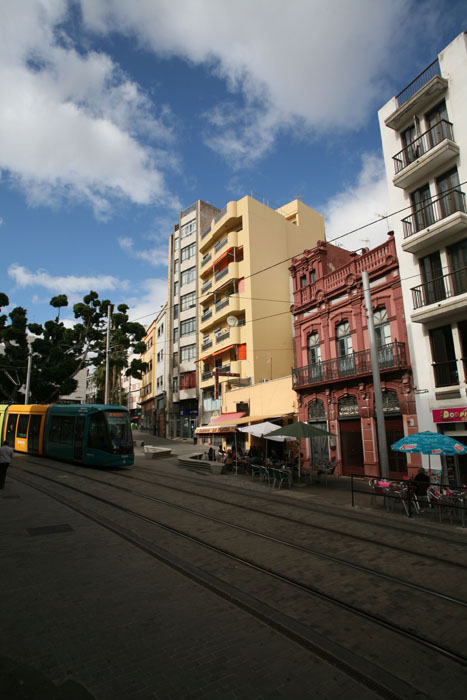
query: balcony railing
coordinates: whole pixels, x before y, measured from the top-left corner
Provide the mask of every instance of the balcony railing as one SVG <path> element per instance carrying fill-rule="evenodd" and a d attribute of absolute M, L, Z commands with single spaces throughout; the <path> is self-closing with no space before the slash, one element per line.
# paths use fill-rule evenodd
<path fill-rule="evenodd" d="M 208 349 L 213 346 L 212 340 L 204 341 L 201 347 L 201 350 L 204 351 Z"/>
<path fill-rule="evenodd" d="M 404 235 L 405 239 L 424 229 L 440 221 L 456 212 L 466 212 L 465 199 L 464 193 L 460 190 L 452 190 L 436 199 L 417 209 L 414 213 L 402 220 Z"/>
<path fill-rule="evenodd" d="M 211 253 L 207 253 L 209 254 L 204 255 L 201 262 L 201 267 L 205 266 L 212 258 L 212 254 Z"/>
<path fill-rule="evenodd" d="M 467 292 L 467 266 L 455 271 L 434 279 L 426 283 L 417 286 L 411 289 L 414 309 L 418 309 L 423 307 Z"/>
<path fill-rule="evenodd" d="M 369 349 L 344 356 L 298 368 L 292 370 L 293 388 L 297 388 L 366 374 L 371 374 L 372 370 L 370 353 Z M 391 370 L 407 366 L 407 359 L 405 345 L 406 344 L 397 341 L 381 346 L 377 349 L 379 370 Z"/>
<path fill-rule="evenodd" d="M 226 237 L 216 243 L 214 247 L 214 253 L 216 253 L 220 250 L 226 245 L 228 241 L 228 237 Z"/>
<path fill-rule="evenodd" d="M 230 330 L 226 330 L 216 335 L 216 344 L 221 342 L 230 337 Z"/>
<path fill-rule="evenodd" d="M 201 377 L 202 381 L 206 381 L 210 379 L 212 377 L 212 373 L 210 369 L 209 371 L 203 371 L 201 375 Z"/>
<path fill-rule="evenodd" d="M 432 149 L 446 139 L 454 140 L 453 133 L 452 123 L 445 120 L 441 120 L 427 131 L 422 134 L 397 154 L 393 158 L 395 174 L 397 174 L 413 162 Z"/>
<path fill-rule="evenodd" d="M 456 360 L 450 360 L 446 361 L 433 363 L 433 368 L 435 380 L 435 387 L 442 387 L 451 386 L 459 384 L 459 379 L 458 375 L 457 362 Z"/>
<path fill-rule="evenodd" d="M 227 275 L 229 270 L 228 266 L 218 272 L 215 273 L 215 279 L 216 283 L 218 281 Z"/>
<path fill-rule="evenodd" d="M 203 294 L 210 290 L 212 286 L 212 280 L 209 280 L 209 281 L 203 284 L 201 289 L 201 293 Z"/>
<path fill-rule="evenodd" d="M 205 322 L 207 320 L 212 317 L 212 310 L 207 310 L 209 311 L 204 312 L 201 317 L 201 322 Z"/>
<path fill-rule="evenodd" d="M 227 298 L 220 301 L 217 301 L 215 304 L 215 311 L 217 312 L 228 306 L 230 302 L 229 298 Z"/>
<path fill-rule="evenodd" d="M 438 59 L 437 59 L 431 64 L 421 73 L 403 90 L 396 96 L 396 99 L 399 107 L 407 101 L 424 85 L 436 75 L 441 75 L 439 63 Z"/>

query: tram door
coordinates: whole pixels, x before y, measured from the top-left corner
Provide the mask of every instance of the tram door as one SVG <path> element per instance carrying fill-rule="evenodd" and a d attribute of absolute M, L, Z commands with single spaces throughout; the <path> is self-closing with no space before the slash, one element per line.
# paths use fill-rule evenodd
<path fill-rule="evenodd" d="M 40 415 L 31 415 L 29 424 L 28 437 L 28 452 L 39 452 L 39 440 L 41 424 L 42 416 Z"/>
<path fill-rule="evenodd" d="M 18 414 L 9 414 L 7 422 L 5 439 L 7 440 L 10 446 L 14 448 L 15 446 L 16 425 L 17 425 Z"/>
<path fill-rule="evenodd" d="M 78 460 L 82 460 L 83 450 L 83 441 L 85 422 L 85 416 L 78 416 L 76 422 L 75 430 L 74 449 L 74 459 Z"/>

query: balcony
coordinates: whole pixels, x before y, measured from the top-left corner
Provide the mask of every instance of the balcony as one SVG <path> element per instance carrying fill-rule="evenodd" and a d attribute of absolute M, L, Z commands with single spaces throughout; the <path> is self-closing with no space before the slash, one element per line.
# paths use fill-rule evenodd
<path fill-rule="evenodd" d="M 214 247 L 214 253 L 217 254 L 228 242 L 228 235 L 221 240 L 216 243 Z"/>
<path fill-rule="evenodd" d="M 210 253 L 208 253 L 204 255 L 201 262 L 201 267 L 204 267 L 212 258 L 212 254 Z"/>
<path fill-rule="evenodd" d="M 200 253 L 206 253 L 212 245 L 224 238 L 231 231 L 241 226 L 242 220 L 242 216 L 237 211 L 237 202 L 231 200 L 227 205 L 215 218 L 211 223 L 211 226 L 202 234 L 199 249 Z"/>
<path fill-rule="evenodd" d="M 202 381 L 206 381 L 212 378 L 212 371 L 210 370 L 208 371 L 203 371 L 201 374 L 201 379 Z"/>
<path fill-rule="evenodd" d="M 464 192 L 456 189 L 444 194 L 436 199 L 430 201 L 422 207 L 418 208 L 414 213 L 402 220 L 404 239 L 402 246 L 404 251 L 420 255 L 428 246 L 439 248 L 441 240 L 445 244 L 453 240 L 461 230 L 467 228 L 467 218 Z"/>
<path fill-rule="evenodd" d="M 201 323 L 203 323 L 208 320 L 212 317 L 212 311 L 213 310 L 209 309 L 202 314 L 201 319 Z"/>
<path fill-rule="evenodd" d="M 223 278 L 228 274 L 229 270 L 229 266 L 228 266 L 223 269 L 215 273 L 214 279 L 216 283 L 217 282 Z"/>
<path fill-rule="evenodd" d="M 433 368 L 436 388 L 443 387 L 455 386 L 459 384 L 459 379 L 457 365 L 457 360 L 449 360 L 442 362 L 437 362 L 433 363 Z"/>
<path fill-rule="evenodd" d="M 465 267 L 417 286 L 411 289 L 414 310 L 422 309 L 424 311 L 412 314 L 412 321 L 420 322 L 435 321 L 441 318 L 447 318 L 463 313 L 465 308 L 467 289 L 467 267 Z"/>
<path fill-rule="evenodd" d="M 201 289 L 201 293 L 203 294 L 209 291 L 212 287 L 212 279 L 210 279 L 202 285 Z"/>
<path fill-rule="evenodd" d="M 229 338 L 230 338 L 230 329 L 226 329 L 219 333 L 215 336 L 216 340 L 216 344 L 220 343 Z"/>
<path fill-rule="evenodd" d="M 215 304 L 215 311 L 216 313 L 220 311 L 226 307 L 229 306 L 230 301 L 228 297 L 227 298 L 220 300 L 216 301 Z"/>
<path fill-rule="evenodd" d="M 396 96 L 395 100 L 397 107 L 394 112 L 385 119 L 386 126 L 399 131 L 414 114 L 419 114 L 425 111 L 427 107 L 437 99 L 441 99 L 448 86 L 448 81 L 440 75 L 440 68 L 438 59 L 436 59 L 403 90 Z"/>
<path fill-rule="evenodd" d="M 395 173 L 393 180 L 395 186 L 403 188 L 411 188 L 420 181 L 428 179 L 429 175 L 433 170 L 447 167 L 459 154 L 459 147 L 454 141 L 452 123 L 442 120 L 416 139 L 393 157 Z"/>
<path fill-rule="evenodd" d="M 348 355 L 294 369 L 292 371 L 293 389 L 299 390 L 314 385 L 340 381 L 364 375 L 372 375 L 370 349 L 353 353 Z M 378 364 L 381 371 L 388 371 L 400 369 L 407 367 L 406 344 L 396 341 L 378 348 Z"/>
<path fill-rule="evenodd" d="M 204 342 L 203 343 L 201 346 L 201 351 L 203 352 L 213 346 L 212 340 L 209 340 Z"/>

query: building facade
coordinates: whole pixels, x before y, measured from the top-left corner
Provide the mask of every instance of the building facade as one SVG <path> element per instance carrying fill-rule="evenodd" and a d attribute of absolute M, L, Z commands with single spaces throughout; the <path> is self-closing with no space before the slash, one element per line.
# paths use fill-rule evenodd
<path fill-rule="evenodd" d="M 301 201 L 295 200 L 275 210 L 248 196 L 236 201 L 231 201 L 209 224 L 201 233 L 199 244 L 198 354 L 200 397 L 200 424 L 207 425 L 210 419 L 221 412 L 221 394 L 223 384 L 243 386 L 263 382 L 290 375 L 294 356 L 290 311 L 291 295 L 288 268 L 290 259 L 318 240 L 324 238 L 324 218 Z"/>
<path fill-rule="evenodd" d="M 393 220 L 402 281 L 402 288 L 412 354 L 415 359 L 414 372 L 418 421 L 421 430 L 432 430 L 455 436 L 462 442 L 467 443 L 467 311 L 467 213 L 465 199 L 465 189 L 467 178 L 467 35 L 463 33 L 444 49 L 430 66 L 378 112 L 392 212 L 404 211 Z M 447 458 L 447 465 L 458 480 L 465 482 L 467 475 L 467 457 Z"/>
<path fill-rule="evenodd" d="M 198 243 L 200 235 L 209 226 L 212 219 L 220 211 L 216 208 L 199 200 L 180 213 L 169 240 L 168 293 L 168 329 L 168 343 L 167 412 L 168 416 L 167 437 L 174 437 L 191 438 L 198 423 L 198 403 L 197 366 L 194 362 L 198 359 L 197 334 L 198 330 L 197 303 L 199 291 L 198 258 Z"/>
<path fill-rule="evenodd" d="M 155 402 L 155 381 L 154 381 L 156 369 L 156 319 L 148 326 L 144 340 L 146 346 L 146 350 L 142 357 L 142 361 L 147 363 L 147 369 L 144 373 L 141 380 L 139 402 L 141 409 L 140 428 L 152 431 L 153 429 Z"/>
<path fill-rule="evenodd" d="M 291 269 L 294 297 L 293 314 L 297 365 L 292 374 L 292 384 L 298 395 L 299 419 L 332 433 L 333 437 L 307 439 L 304 452 L 305 466 L 318 462 L 337 461 L 339 473 L 346 475 L 357 474 L 379 475 L 380 471 L 369 338 L 362 282 L 362 271 L 366 270 L 369 275 L 377 343 L 377 354 L 382 388 L 387 446 L 408 432 L 417 430 L 416 417 L 400 279 L 394 237 L 390 232 L 388 241 L 372 250 L 364 249 L 362 254 L 347 251 L 322 241 L 313 249 L 292 261 Z M 407 455 L 389 451 L 389 467 L 391 476 L 412 473 L 419 465 L 419 456 L 409 456 L 409 470 Z"/>
<path fill-rule="evenodd" d="M 155 335 L 156 339 L 155 356 L 156 356 L 155 377 L 154 431 L 153 433 L 161 437 L 167 437 L 167 378 L 169 373 L 168 332 L 168 305 L 167 301 L 162 307 L 156 319 L 156 331 Z"/>

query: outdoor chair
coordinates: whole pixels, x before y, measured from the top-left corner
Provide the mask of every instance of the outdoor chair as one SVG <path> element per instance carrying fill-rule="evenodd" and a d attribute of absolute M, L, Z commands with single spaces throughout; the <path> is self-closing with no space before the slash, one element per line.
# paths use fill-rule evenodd
<path fill-rule="evenodd" d="M 277 481 L 279 490 L 283 482 L 289 487 L 289 475 L 288 470 L 277 468 L 273 469 L 274 474 L 273 489 Z"/>
<path fill-rule="evenodd" d="M 332 464 L 328 463 L 324 465 L 324 470 L 321 475 L 325 478 L 324 479 L 325 484 L 327 484 L 328 477 L 329 478 L 337 478 L 337 474 L 335 473 L 336 471 L 337 465 L 336 463 Z"/>
<path fill-rule="evenodd" d="M 251 465 L 251 475 L 252 479 L 257 476 L 261 479 L 263 478 L 263 468 L 259 465 Z"/>

